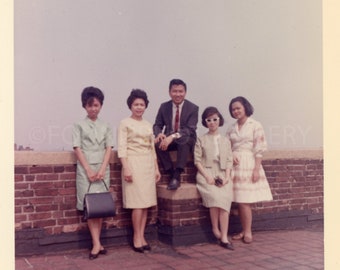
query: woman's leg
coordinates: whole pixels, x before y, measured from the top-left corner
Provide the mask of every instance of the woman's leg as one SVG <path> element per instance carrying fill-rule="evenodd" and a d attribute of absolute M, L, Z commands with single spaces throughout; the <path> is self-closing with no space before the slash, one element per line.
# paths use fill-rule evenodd
<path fill-rule="evenodd" d="M 103 219 L 101 218 L 97 219 L 90 219 L 87 221 L 90 232 L 92 238 L 92 242 L 93 246 L 91 252 L 92 254 L 96 254 L 99 253 L 100 249 L 102 248 L 100 240 L 100 236 L 102 224 Z"/>
<path fill-rule="evenodd" d="M 141 231 L 142 241 L 142 245 L 144 246 L 148 245 L 147 241 L 145 239 L 145 231 L 147 219 L 147 209 L 143 209 L 142 216 L 141 225 L 141 229 L 140 227 Z"/>
<path fill-rule="evenodd" d="M 143 243 L 143 236 L 142 234 L 143 230 L 141 230 L 141 229 L 143 222 L 143 210 L 145 209 L 133 209 L 132 211 L 132 215 L 133 233 L 134 233 L 133 238 L 133 244 L 135 248 L 139 248 L 142 247 Z"/>
<path fill-rule="evenodd" d="M 229 218 L 229 214 L 226 210 L 222 209 L 218 209 L 219 211 L 219 220 L 221 235 L 221 240 L 224 244 L 225 243 L 229 242 L 228 237 L 228 232 Z"/>
<path fill-rule="evenodd" d="M 239 205 L 239 211 L 241 223 L 243 230 L 243 236 L 251 239 L 252 237 L 252 229 L 251 231 L 252 223 L 252 215 L 251 204 L 241 203 Z"/>
<path fill-rule="evenodd" d="M 219 228 L 219 221 L 218 223 L 219 217 L 219 208 L 215 207 L 210 207 L 212 208 L 209 208 L 211 222 L 212 226 L 212 230 L 216 238 L 219 239 L 221 238 L 221 232 Z"/>

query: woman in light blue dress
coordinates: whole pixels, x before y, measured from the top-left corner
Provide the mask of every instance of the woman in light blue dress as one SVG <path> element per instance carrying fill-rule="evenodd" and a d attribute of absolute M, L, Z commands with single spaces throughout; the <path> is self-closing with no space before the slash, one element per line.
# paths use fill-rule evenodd
<path fill-rule="evenodd" d="M 83 205 L 84 197 L 88 189 L 91 182 L 90 192 L 102 192 L 107 191 L 102 181 L 103 179 L 108 188 L 110 184 L 110 176 L 109 161 L 113 145 L 113 141 L 112 132 L 109 126 L 98 119 L 98 115 L 103 105 L 104 95 L 100 89 L 93 87 L 86 87 L 81 94 L 82 104 L 87 113 L 87 117 L 74 125 L 73 132 L 73 146 L 77 160 L 76 186 L 77 190 L 77 209 L 83 211 Z M 89 255 L 90 260 L 96 259 L 101 254 L 106 254 L 107 252 L 101 244 L 100 237 L 103 218 L 87 219 L 88 226 L 91 234 L 93 247 Z"/>

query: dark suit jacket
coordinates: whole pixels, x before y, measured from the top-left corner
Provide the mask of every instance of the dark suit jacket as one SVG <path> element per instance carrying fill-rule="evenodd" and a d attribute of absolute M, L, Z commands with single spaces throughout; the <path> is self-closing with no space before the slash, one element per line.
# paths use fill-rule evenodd
<path fill-rule="evenodd" d="M 185 99 L 184 101 L 180 117 L 180 128 L 179 132 L 182 138 L 186 138 L 190 137 L 196 140 L 196 133 L 198 118 L 198 113 L 199 107 L 193 103 Z M 170 101 L 162 103 L 158 111 L 155 122 L 153 126 L 154 135 L 157 136 L 161 132 L 165 126 L 164 134 L 167 136 L 175 132 L 174 131 L 172 125 L 172 120 L 173 116 L 172 109 L 173 103 L 171 99 Z"/>

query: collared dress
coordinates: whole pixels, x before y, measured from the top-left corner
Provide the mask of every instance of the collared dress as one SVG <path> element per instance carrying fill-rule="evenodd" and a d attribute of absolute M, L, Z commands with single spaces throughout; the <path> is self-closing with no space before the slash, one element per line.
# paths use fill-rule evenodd
<path fill-rule="evenodd" d="M 113 147 L 113 138 L 111 128 L 105 123 L 99 120 L 93 121 L 87 117 L 84 119 L 74 124 L 72 135 L 73 143 L 73 147 L 79 147 L 82 151 L 90 167 L 95 171 L 99 170 L 104 158 L 106 147 Z M 87 192 L 90 183 L 86 173 L 82 165 L 77 161 L 76 181 L 77 197 L 77 202 L 76 206 L 78 210 L 83 210 L 83 203 L 84 197 Z M 101 181 L 97 181 L 92 183 L 89 193 L 97 192 L 103 192 L 107 190 Z M 110 170 L 108 165 L 105 174 L 104 180 L 108 188 L 110 184 Z"/>
<path fill-rule="evenodd" d="M 226 171 L 227 168 L 232 169 L 232 154 L 229 140 L 225 136 L 219 135 L 212 135 L 207 133 L 197 139 L 194 150 L 194 164 L 201 163 L 207 173 L 208 174 L 213 177 L 219 176 L 220 178 L 225 179 Z M 233 199 L 233 193 L 232 189 L 233 183 L 230 181 L 222 187 L 216 187 L 218 186 L 208 184 L 202 174 L 198 170 L 196 177 L 196 186 L 201 196 L 203 204 L 206 208 L 215 207 L 220 208 L 230 212 L 231 203 Z"/>
<path fill-rule="evenodd" d="M 227 134 L 232 146 L 233 155 L 239 159 L 239 164 L 233 166 L 232 174 L 233 180 L 234 202 L 243 203 L 253 203 L 263 201 L 269 201 L 273 199 L 271 191 L 264 171 L 262 165 L 260 167 L 260 177 L 257 182 L 253 183 L 252 178 L 253 170 L 255 166 L 255 157 L 259 157 L 262 158 L 264 152 L 267 148 L 264 131 L 262 125 L 257 121 L 250 117 L 247 119 L 240 131 L 236 122 L 228 129 Z"/>
<path fill-rule="evenodd" d="M 138 209 L 151 207 L 157 205 L 155 165 L 156 156 L 152 126 L 148 121 L 144 120 L 139 121 L 129 117 L 121 121 L 118 130 L 118 158 L 126 158 L 132 173 L 133 182 L 128 182 L 124 180 L 123 169 L 122 172 L 122 185 L 123 207 L 129 209 Z"/>

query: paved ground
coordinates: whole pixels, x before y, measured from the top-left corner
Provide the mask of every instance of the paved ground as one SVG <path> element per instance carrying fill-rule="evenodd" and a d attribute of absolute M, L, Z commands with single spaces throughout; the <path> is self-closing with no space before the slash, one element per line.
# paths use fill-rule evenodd
<path fill-rule="evenodd" d="M 324 269 L 324 240 L 323 231 L 321 228 L 289 231 L 276 231 L 254 232 L 254 242 L 248 245 L 238 241 L 233 242 L 235 249 L 234 251 L 227 250 L 222 248 L 216 244 L 200 244 L 182 247 L 173 248 L 158 242 L 152 242 L 152 251 L 148 253 L 142 254 L 134 252 L 129 246 L 109 247 L 107 255 L 101 255 L 96 259 L 91 262 L 88 258 L 88 250 L 74 250 L 62 253 L 47 254 L 42 256 L 18 257 L 15 260 L 15 270 L 104 270 L 119 269 L 123 270 L 128 269 L 153 270 L 174 269 L 178 270 L 203 269 L 226 269 L 231 270 L 235 269 L 239 270 L 248 269 L 254 270 L 263 269 L 285 269 L 293 270 L 316 269 Z"/>

